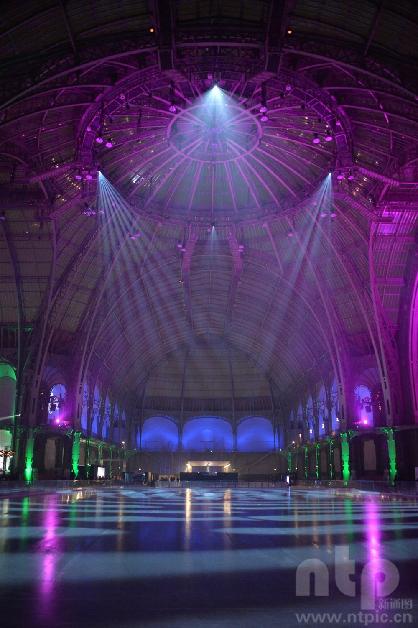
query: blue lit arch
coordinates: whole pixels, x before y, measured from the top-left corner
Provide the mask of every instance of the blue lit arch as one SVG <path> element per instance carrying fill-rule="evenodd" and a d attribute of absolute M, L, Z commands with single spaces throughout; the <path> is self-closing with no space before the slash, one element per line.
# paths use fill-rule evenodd
<path fill-rule="evenodd" d="M 229 422 L 225 419 L 220 417 L 205 416 L 192 419 L 185 424 L 183 431 L 183 447 L 185 450 L 198 451 L 231 451 L 233 448 L 233 437 L 232 428 Z"/>
<path fill-rule="evenodd" d="M 239 423 L 237 431 L 237 450 L 243 452 L 266 452 L 274 450 L 274 433 L 271 421 L 263 417 L 247 417 Z"/>
<path fill-rule="evenodd" d="M 178 429 L 174 420 L 166 416 L 154 416 L 145 420 L 142 429 L 142 437 L 140 442 L 139 433 L 137 436 L 137 446 L 149 451 L 174 451 L 178 449 Z"/>

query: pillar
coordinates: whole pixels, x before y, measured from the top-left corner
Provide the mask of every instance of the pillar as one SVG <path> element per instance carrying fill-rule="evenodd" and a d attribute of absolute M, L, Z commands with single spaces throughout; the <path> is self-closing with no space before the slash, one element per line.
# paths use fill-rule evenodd
<path fill-rule="evenodd" d="M 80 445 L 81 431 L 74 431 L 72 437 L 72 450 L 71 459 L 72 471 L 74 479 L 78 478 L 79 471 L 80 449 Z"/>
<path fill-rule="evenodd" d="M 329 479 L 332 480 L 335 478 L 334 457 L 334 440 L 333 438 L 329 438 L 328 443 L 328 461 L 329 475 Z"/>
<path fill-rule="evenodd" d="M 103 466 L 103 443 L 99 443 L 98 446 L 98 464 L 101 466 Z"/>
<path fill-rule="evenodd" d="M 85 457 L 86 475 L 86 479 L 91 479 L 90 475 L 91 473 L 90 452 L 90 439 L 91 438 L 87 437 L 85 445 Z"/>
<path fill-rule="evenodd" d="M 292 474 L 292 451 L 289 449 L 287 453 L 287 465 L 289 475 L 291 472 Z"/>
<path fill-rule="evenodd" d="M 320 479 L 320 444 L 316 442 L 315 447 L 315 471 L 316 479 Z"/>
<path fill-rule="evenodd" d="M 393 428 L 383 428 L 382 432 L 383 431 L 386 437 L 387 441 L 388 454 L 389 470 L 389 482 L 393 485 L 395 481 L 397 473 L 396 441 L 395 441 Z"/>
<path fill-rule="evenodd" d="M 348 482 L 350 478 L 350 453 L 349 436 L 348 432 L 344 432 L 340 434 L 341 444 L 341 451 L 342 471 L 342 475 L 344 483 Z"/>
<path fill-rule="evenodd" d="M 31 482 L 33 478 L 33 459 L 34 451 L 33 453 L 34 447 L 34 433 L 32 428 L 29 428 L 27 432 L 26 438 L 25 455 L 25 462 L 24 477 L 27 482 Z"/>

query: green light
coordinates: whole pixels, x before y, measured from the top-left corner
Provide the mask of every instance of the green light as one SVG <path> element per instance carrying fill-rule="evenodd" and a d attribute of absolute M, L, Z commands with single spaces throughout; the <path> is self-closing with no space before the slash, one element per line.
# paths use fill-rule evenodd
<path fill-rule="evenodd" d="M 0 378 L 7 377 L 16 381 L 16 374 L 14 369 L 9 364 L 5 363 L 0 363 Z"/>
<path fill-rule="evenodd" d="M 340 434 L 341 440 L 341 447 L 342 469 L 342 474 L 344 483 L 348 483 L 350 476 L 350 452 L 348 438 L 348 434 L 344 432 Z"/>
<path fill-rule="evenodd" d="M 30 506 L 30 502 L 29 497 L 25 497 L 22 501 L 21 514 L 22 523 L 26 525 L 29 516 Z"/>
<path fill-rule="evenodd" d="M 73 433 L 72 456 L 72 468 L 73 474 L 75 479 L 77 479 L 79 472 L 80 445 L 81 432 L 76 431 Z"/>
<path fill-rule="evenodd" d="M 31 429 L 27 436 L 25 452 L 25 464 L 24 475 L 26 482 L 31 482 L 33 477 L 33 460 L 34 438 L 33 434 Z"/>
<path fill-rule="evenodd" d="M 383 428 L 383 432 L 385 433 L 387 440 L 388 453 L 389 461 L 389 480 L 391 484 L 394 484 L 396 478 L 397 472 L 396 449 L 396 443 L 394 437 L 394 432 L 393 428 Z"/>

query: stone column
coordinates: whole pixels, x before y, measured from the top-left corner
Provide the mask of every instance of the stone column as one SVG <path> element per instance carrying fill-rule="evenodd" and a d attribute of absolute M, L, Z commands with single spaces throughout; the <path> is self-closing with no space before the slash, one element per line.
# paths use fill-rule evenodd
<path fill-rule="evenodd" d="M 72 438 L 72 448 L 71 459 L 72 471 L 74 479 L 78 478 L 79 471 L 80 449 L 80 445 L 81 431 L 73 431 Z"/>

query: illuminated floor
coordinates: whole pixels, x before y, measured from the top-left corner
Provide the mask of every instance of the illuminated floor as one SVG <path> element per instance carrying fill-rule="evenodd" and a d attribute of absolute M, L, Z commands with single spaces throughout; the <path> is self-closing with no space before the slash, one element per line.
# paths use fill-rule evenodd
<path fill-rule="evenodd" d="M 50 495 L 12 496 L 0 500 L 2 515 L 0 531 L 0 606 L 5 626 L 80 627 L 134 626 L 247 627 L 317 625 L 313 620 L 303 623 L 296 618 L 295 612 L 356 612 L 360 610 L 360 596 L 346 597 L 335 588 L 333 566 L 335 545 L 349 545 L 351 558 L 356 560 L 356 582 L 359 589 L 361 568 L 369 560 L 383 557 L 393 561 L 400 574 L 400 586 L 385 602 L 413 615 L 413 625 L 418 625 L 415 595 L 418 570 L 418 507 L 417 503 L 383 501 L 378 497 L 359 499 L 336 497 L 327 491 L 283 490 L 141 489 L 104 489 L 90 493 L 58 492 Z M 330 597 L 314 598 L 295 597 L 295 568 L 306 558 L 318 558 L 330 565 Z M 335 625 L 338 621 L 333 620 L 320 625 Z"/>

